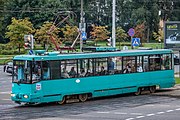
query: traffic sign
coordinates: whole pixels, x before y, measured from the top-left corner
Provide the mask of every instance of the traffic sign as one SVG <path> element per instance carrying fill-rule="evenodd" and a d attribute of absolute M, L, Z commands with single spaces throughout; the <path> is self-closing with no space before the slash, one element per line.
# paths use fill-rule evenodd
<path fill-rule="evenodd" d="M 131 27 L 128 31 L 128 35 L 132 37 L 135 35 L 135 30 L 132 28 Z"/>
<path fill-rule="evenodd" d="M 32 49 L 30 50 L 29 51 L 29 55 L 33 55 L 34 54 Z"/>
<path fill-rule="evenodd" d="M 86 40 L 87 39 L 87 35 L 86 32 L 82 32 L 81 34 L 82 38 L 82 40 Z"/>
<path fill-rule="evenodd" d="M 142 43 L 140 43 L 140 38 L 132 38 L 132 46 L 138 46 Z"/>

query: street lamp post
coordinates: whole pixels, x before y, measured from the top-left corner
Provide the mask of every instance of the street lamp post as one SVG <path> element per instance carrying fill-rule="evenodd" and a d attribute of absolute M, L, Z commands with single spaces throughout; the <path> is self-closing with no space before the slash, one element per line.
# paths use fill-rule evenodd
<path fill-rule="evenodd" d="M 116 39 L 115 32 L 116 34 L 115 25 L 115 13 L 116 9 L 115 11 L 116 6 L 115 8 L 116 4 L 116 0 L 113 0 L 113 4 L 112 2 L 113 6 L 112 13 L 112 46 L 115 47 L 116 47 Z"/>
<path fill-rule="evenodd" d="M 80 31 L 82 34 L 83 29 L 83 21 L 84 23 L 83 18 L 83 0 L 81 0 L 81 12 L 80 16 L 81 14 L 80 23 Z M 80 52 L 82 52 L 83 44 L 82 35 L 81 33 L 80 38 Z"/>

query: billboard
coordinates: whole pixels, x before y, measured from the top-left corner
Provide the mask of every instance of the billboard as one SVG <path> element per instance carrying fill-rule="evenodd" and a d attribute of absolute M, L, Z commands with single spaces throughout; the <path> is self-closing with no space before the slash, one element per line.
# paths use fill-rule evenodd
<path fill-rule="evenodd" d="M 164 23 L 164 42 L 165 48 L 178 49 L 180 49 L 180 21 L 168 21 Z"/>

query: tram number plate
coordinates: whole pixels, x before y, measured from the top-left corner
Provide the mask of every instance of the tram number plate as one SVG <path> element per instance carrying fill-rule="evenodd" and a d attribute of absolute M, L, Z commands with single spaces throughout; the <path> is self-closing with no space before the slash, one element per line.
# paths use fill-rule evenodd
<path fill-rule="evenodd" d="M 36 84 L 36 90 L 41 90 L 41 84 Z"/>

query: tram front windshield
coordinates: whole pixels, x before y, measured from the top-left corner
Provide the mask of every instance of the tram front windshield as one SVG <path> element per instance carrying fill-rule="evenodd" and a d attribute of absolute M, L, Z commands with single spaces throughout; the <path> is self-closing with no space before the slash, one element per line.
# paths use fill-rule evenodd
<path fill-rule="evenodd" d="M 13 70 L 14 68 L 13 73 L 13 77 L 12 82 L 16 83 L 20 83 L 29 84 L 34 83 L 40 81 L 41 75 L 40 63 L 39 65 L 37 62 L 27 61 L 14 61 L 13 64 L 14 65 Z"/>

